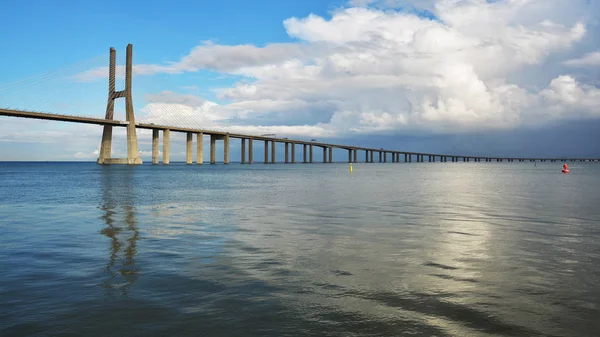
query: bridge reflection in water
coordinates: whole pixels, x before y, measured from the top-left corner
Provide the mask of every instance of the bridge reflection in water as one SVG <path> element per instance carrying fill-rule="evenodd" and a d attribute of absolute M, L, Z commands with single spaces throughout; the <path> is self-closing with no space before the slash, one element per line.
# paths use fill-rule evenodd
<path fill-rule="evenodd" d="M 106 277 L 101 284 L 106 290 L 106 295 L 111 295 L 116 291 L 123 295 L 127 295 L 130 287 L 135 283 L 138 277 L 138 266 L 136 266 L 135 257 L 137 250 L 137 242 L 139 238 L 139 232 L 135 215 L 133 177 L 133 171 L 125 166 L 120 175 L 111 174 L 111 168 L 107 167 L 101 173 L 102 200 L 99 208 L 103 213 L 102 218 L 106 226 L 99 232 L 110 240 L 108 255 L 108 262 L 105 267 Z"/>

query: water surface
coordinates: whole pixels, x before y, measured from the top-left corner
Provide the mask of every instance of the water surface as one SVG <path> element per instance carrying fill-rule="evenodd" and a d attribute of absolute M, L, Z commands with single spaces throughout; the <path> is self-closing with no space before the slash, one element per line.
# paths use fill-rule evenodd
<path fill-rule="evenodd" d="M 469 163 L 355 164 L 351 175 L 347 164 L 239 165 L 100 166 L 93 163 L 0 163 L 0 336 L 72 335 L 99 336 L 181 335 L 188 336 L 596 336 L 600 330 L 600 171 L 599 163 L 571 163 L 569 176 L 560 173 L 561 163 Z"/>

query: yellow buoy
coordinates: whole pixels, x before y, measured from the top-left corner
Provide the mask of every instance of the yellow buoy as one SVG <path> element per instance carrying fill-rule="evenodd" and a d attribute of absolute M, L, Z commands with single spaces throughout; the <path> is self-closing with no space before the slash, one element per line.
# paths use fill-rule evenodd
<path fill-rule="evenodd" d="M 352 163 L 350 163 L 349 172 L 352 173 L 353 168 L 352 167 Z"/>

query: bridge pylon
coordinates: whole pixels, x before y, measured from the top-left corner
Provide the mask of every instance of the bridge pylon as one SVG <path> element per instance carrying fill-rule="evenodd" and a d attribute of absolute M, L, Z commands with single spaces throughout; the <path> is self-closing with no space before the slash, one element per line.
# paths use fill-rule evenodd
<path fill-rule="evenodd" d="M 127 158 L 111 158 L 112 136 L 112 125 L 104 125 L 99 157 L 97 163 L 102 165 L 111 164 L 127 164 L 131 165 L 138 164 L 143 164 L 139 154 L 132 97 L 132 44 L 128 44 L 126 51 L 125 84 L 125 89 L 121 91 L 115 91 L 116 63 L 116 50 L 111 47 L 110 50 L 109 73 L 109 88 L 107 105 L 105 119 L 113 120 L 114 114 L 114 100 L 118 98 L 125 98 L 126 116 L 126 120 L 129 124 L 127 126 L 127 142 L 128 154 Z"/>

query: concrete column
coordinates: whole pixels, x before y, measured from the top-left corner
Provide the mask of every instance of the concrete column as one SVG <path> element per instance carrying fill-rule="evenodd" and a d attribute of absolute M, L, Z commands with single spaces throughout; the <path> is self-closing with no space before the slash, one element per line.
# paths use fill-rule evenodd
<path fill-rule="evenodd" d="M 163 131 L 163 164 L 169 164 L 170 162 L 170 131 L 171 130 L 167 129 Z"/>
<path fill-rule="evenodd" d="M 303 144 L 303 163 L 307 163 L 307 149 L 308 145 L 307 144 Z"/>
<path fill-rule="evenodd" d="M 367 150 L 365 150 L 365 163 L 369 163 L 369 151 Z"/>
<path fill-rule="evenodd" d="M 137 135 L 136 134 L 136 129 L 132 95 L 132 45 L 128 43 L 126 50 L 125 82 L 125 101 L 126 119 L 129 123 L 126 128 L 127 130 L 127 141 L 128 155 L 127 164 L 142 164 L 142 161 L 139 155 Z"/>
<path fill-rule="evenodd" d="M 408 155 L 406 154 L 404 154 L 404 161 L 405 163 L 408 162 Z"/>
<path fill-rule="evenodd" d="M 276 163 L 276 141 L 272 141 L 271 144 L 271 163 L 274 164 Z"/>
<path fill-rule="evenodd" d="M 249 139 L 248 140 L 248 163 L 251 164 L 253 163 L 253 139 L 251 138 Z"/>
<path fill-rule="evenodd" d="M 193 135 L 191 132 L 187 132 L 186 135 L 186 164 L 192 164 L 193 154 L 192 150 L 193 142 Z"/>
<path fill-rule="evenodd" d="M 246 162 L 246 140 L 247 139 L 243 138 L 241 140 L 241 164 L 245 164 Z"/>
<path fill-rule="evenodd" d="M 115 83 L 116 65 L 116 50 L 111 47 L 109 54 L 109 76 L 108 80 L 109 84 L 107 108 L 106 110 L 105 119 L 113 120 L 114 110 Z M 97 161 L 98 164 L 105 164 L 109 162 L 111 156 L 112 138 L 112 125 L 104 125 L 100 151 L 98 160 Z"/>
<path fill-rule="evenodd" d="M 268 147 L 269 143 L 266 139 L 264 142 L 264 163 L 267 164 L 269 163 L 268 156 Z"/>
<path fill-rule="evenodd" d="M 287 142 L 284 143 L 285 149 L 285 163 L 289 163 L 289 148 L 288 150 L 289 143 Z"/>
<path fill-rule="evenodd" d="M 229 141 L 230 139 L 229 134 L 226 134 L 224 138 L 224 164 L 228 164 L 230 163 L 229 150 L 230 149 L 229 145 Z"/>
<path fill-rule="evenodd" d="M 296 163 L 296 155 L 295 153 L 296 143 L 290 143 L 291 147 L 291 161 L 292 163 Z"/>
<path fill-rule="evenodd" d="M 323 149 L 323 163 L 326 163 L 327 161 L 327 148 L 325 147 L 321 148 Z"/>
<path fill-rule="evenodd" d="M 354 163 L 358 163 L 358 149 L 354 149 L 353 152 L 353 157 L 354 155 L 353 161 Z"/>
<path fill-rule="evenodd" d="M 374 163 L 374 153 L 371 149 L 369 152 L 370 152 L 370 163 Z"/>
<path fill-rule="evenodd" d="M 216 136 L 214 135 L 210 135 L 210 164 L 216 164 Z"/>
<path fill-rule="evenodd" d="M 386 163 L 387 161 L 387 152 L 384 151 L 383 154 L 383 162 Z"/>
<path fill-rule="evenodd" d="M 197 133 L 197 147 L 196 152 L 197 152 L 196 156 L 196 160 L 197 164 L 202 164 L 203 162 L 203 133 Z"/>
<path fill-rule="evenodd" d="M 333 148 L 331 147 L 329 147 L 329 163 L 332 163 L 333 159 Z"/>
<path fill-rule="evenodd" d="M 313 163 L 313 145 L 311 145 L 313 144 L 309 145 L 309 162 L 312 163 Z"/>
<path fill-rule="evenodd" d="M 352 149 L 348 149 L 348 163 L 352 163 L 352 151 L 353 151 Z"/>
<path fill-rule="evenodd" d="M 157 129 L 153 129 L 152 132 L 152 164 L 154 165 L 158 164 L 159 158 L 159 130 Z"/>

